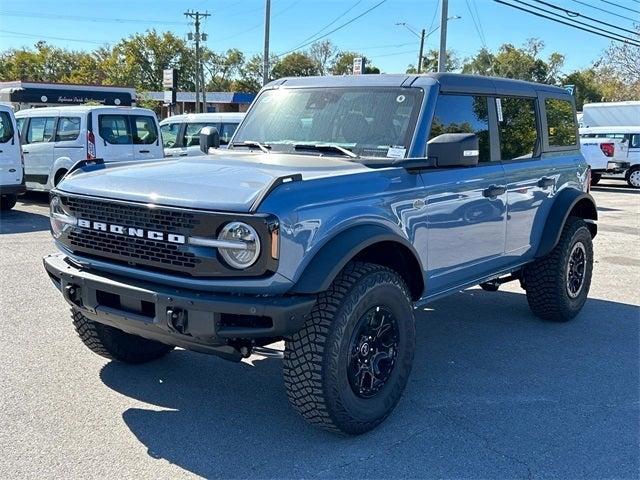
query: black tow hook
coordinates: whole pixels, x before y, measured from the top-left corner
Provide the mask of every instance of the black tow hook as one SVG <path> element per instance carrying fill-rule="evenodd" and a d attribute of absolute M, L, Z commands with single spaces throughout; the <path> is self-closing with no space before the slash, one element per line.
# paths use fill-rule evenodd
<path fill-rule="evenodd" d="M 65 295 L 68 301 L 72 303 L 77 306 L 81 307 L 83 305 L 80 287 L 76 285 L 72 284 L 65 285 Z"/>
<path fill-rule="evenodd" d="M 181 309 L 175 308 L 169 308 L 166 312 L 167 319 L 169 326 L 177 332 L 181 334 L 186 335 L 188 331 L 188 317 L 187 312 Z"/>

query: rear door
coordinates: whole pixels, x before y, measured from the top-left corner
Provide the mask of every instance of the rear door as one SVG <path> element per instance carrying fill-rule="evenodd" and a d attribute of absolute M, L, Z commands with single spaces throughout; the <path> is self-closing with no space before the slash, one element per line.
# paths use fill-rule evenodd
<path fill-rule="evenodd" d="M 95 121 L 97 124 L 97 128 L 94 127 L 94 134 L 96 138 L 96 157 L 104 159 L 105 161 L 134 160 L 134 149 L 132 133 L 128 115 L 124 114 L 94 114 Z"/>
<path fill-rule="evenodd" d="M 31 183 L 31 188 L 37 188 L 44 187 L 47 183 L 49 174 L 54 158 L 54 137 L 56 117 L 52 116 L 45 117 L 30 117 L 26 126 L 25 141 L 23 145 L 23 149 L 25 166 L 25 178 L 27 182 Z"/>
<path fill-rule="evenodd" d="M 66 115 L 58 118 L 54 144 L 54 161 L 62 159 L 66 166 L 87 158 L 86 147 L 87 149 L 86 133 L 82 136 L 84 126 L 80 115 Z"/>
<path fill-rule="evenodd" d="M 133 139 L 133 146 L 134 156 L 135 160 L 142 159 L 164 158 L 163 148 L 160 143 L 160 136 L 158 131 L 156 118 L 150 115 L 138 114 L 129 116 Z"/>
<path fill-rule="evenodd" d="M 221 147 L 226 148 L 231 140 L 232 137 L 240 122 L 225 122 L 220 125 L 219 131 L 220 135 L 220 143 Z"/>
<path fill-rule="evenodd" d="M 181 155 L 186 156 L 195 156 L 202 155 L 199 145 L 200 145 L 199 135 L 202 128 L 210 126 L 216 127 L 220 133 L 220 124 L 216 122 L 199 122 L 197 123 L 188 123 L 185 128 L 184 139 Z"/>
<path fill-rule="evenodd" d="M 160 126 L 162 144 L 164 149 L 164 155 L 167 157 L 177 157 L 181 152 L 181 148 L 184 130 L 184 123 L 179 123 L 175 122 L 173 123 L 165 123 Z"/>
<path fill-rule="evenodd" d="M 19 134 L 12 112 L 3 110 L 0 110 L 0 186 L 21 184 L 23 176 Z"/>

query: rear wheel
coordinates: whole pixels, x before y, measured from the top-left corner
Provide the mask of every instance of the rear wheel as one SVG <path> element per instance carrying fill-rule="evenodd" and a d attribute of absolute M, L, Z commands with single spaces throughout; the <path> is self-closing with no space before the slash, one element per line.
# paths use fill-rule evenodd
<path fill-rule="evenodd" d="M 591 180 L 590 184 L 593 186 L 598 184 L 600 181 L 602 177 L 602 175 L 598 173 L 592 173 L 591 176 Z"/>
<path fill-rule="evenodd" d="M 73 323 L 77 333 L 84 344 L 95 353 L 106 358 L 132 364 L 143 363 L 158 359 L 171 351 L 175 347 L 127 333 L 113 327 L 89 320 L 78 311 L 72 309 Z"/>
<path fill-rule="evenodd" d="M 582 308 L 587 298 L 591 282 L 593 263 L 593 250 L 591 234 L 584 220 L 571 216 L 567 221 L 558 243 L 550 253 L 525 267 L 523 272 L 529 306 L 535 315 L 545 320 L 564 322 L 574 318 Z"/>
<path fill-rule="evenodd" d="M 634 188 L 640 188 L 640 166 L 634 166 L 628 170 L 625 177 L 629 185 Z"/>
<path fill-rule="evenodd" d="M 59 170 L 55 175 L 53 185 L 54 187 L 58 185 L 58 184 L 66 174 L 67 172 L 67 170 Z"/>
<path fill-rule="evenodd" d="M 2 195 L 0 198 L 0 210 L 5 211 L 10 210 L 16 205 L 17 201 L 17 195 Z"/>
<path fill-rule="evenodd" d="M 399 400 L 406 385 L 413 361 L 415 338 L 413 307 L 405 281 L 394 271 L 379 265 L 364 263 L 352 263 L 347 266 L 325 293 L 321 294 L 303 329 L 287 339 L 284 360 L 284 380 L 290 402 L 296 411 L 311 423 L 328 430 L 350 434 L 361 434 L 376 427 L 390 414 Z"/>

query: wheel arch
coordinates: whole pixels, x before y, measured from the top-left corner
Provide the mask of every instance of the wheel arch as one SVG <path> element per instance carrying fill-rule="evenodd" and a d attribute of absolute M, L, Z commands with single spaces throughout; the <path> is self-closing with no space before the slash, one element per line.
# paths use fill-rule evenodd
<path fill-rule="evenodd" d="M 55 187 L 55 181 L 58 175 L 63 171 L 68 172 L 71 168 L 76 162 L 69 157 L 65 156 L 63 157 L 58 157 L 52 165 L 50 170 L 48 183 L 50 184 L 50 188 Z"/>
<path fill-rule="evenodd" d="M 374 263 L 391 268 L 399 273 L 407 284 L 413 300 L 417 300 L 422 297 L 424 290 L 424 281 L 422 265 L 416 251 L 409 241 L 385 227 L 378 225 L 360 225 L 338 233 L 321 247 L 306 267 L 291 290 L 292 293 L 305 294 L 315 294 L 327 290 L 333 281 L 344 267 L 352 260 Z"/>
<path fill-rule="evenodd" d="M 549 215 L 546 221 L 541 240 L 536 253 L 537 258 L 543 257 L 551 251 L 557 244 L 559 240 L 563 229 L 569 217 L 577 217 L 585 220 L 593 238 L 597 233 L 597 225 L 598 215 L 596 205 L 593 197 L 589 194 L 573 188 L 568 188 L 563 190 L 558 194 L 551 207 Z"/>

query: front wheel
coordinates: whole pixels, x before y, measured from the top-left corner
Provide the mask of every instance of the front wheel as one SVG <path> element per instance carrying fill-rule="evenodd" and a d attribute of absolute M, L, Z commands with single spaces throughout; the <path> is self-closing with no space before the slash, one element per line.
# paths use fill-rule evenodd
<path fill-rule="evenodd" d="M 0 198 L 0 210 L 5 211 L 11 210 L 16 205 L 17 201 L 17 196 L 15 195 L 2 195 Z"/>
<path fill-rule="evenodd" d="M 385 267 L 373 264 L 355 262 L 348 265 L 335 280 L 327 292 L 321 294 L 303 329 L 286 340 L 284 360 L 284 380 L 289 400 L 295 410 L 311 423 L 331 431 L 349 434 L 361 434 L 374 428 L 388 416 L 397 404 L 407 383 L 413 360 L 415 340 L 415 327 L 413 309 L 407 286 L 399 274 Z"/>
<path fill-rule="evenodd" d="M 640 188 L 640 166 L 634 166 L 628 170 L 625 176 L 628 184 L 634 188 Z"/>
<path fill-rule="evenodd" d="M 591 234 L 584 220 L 570 216 L 565 225 L 558 243 L 550 253 L 525 267 L 523 271 L 524 281 L 528 303 L 534 314 L 540 318 L 552 321 L 565 322 L 575 317 L 582 308 L 586 301 L 590 286 L 592 276 L 593 260 L 593 248 Z"/>

